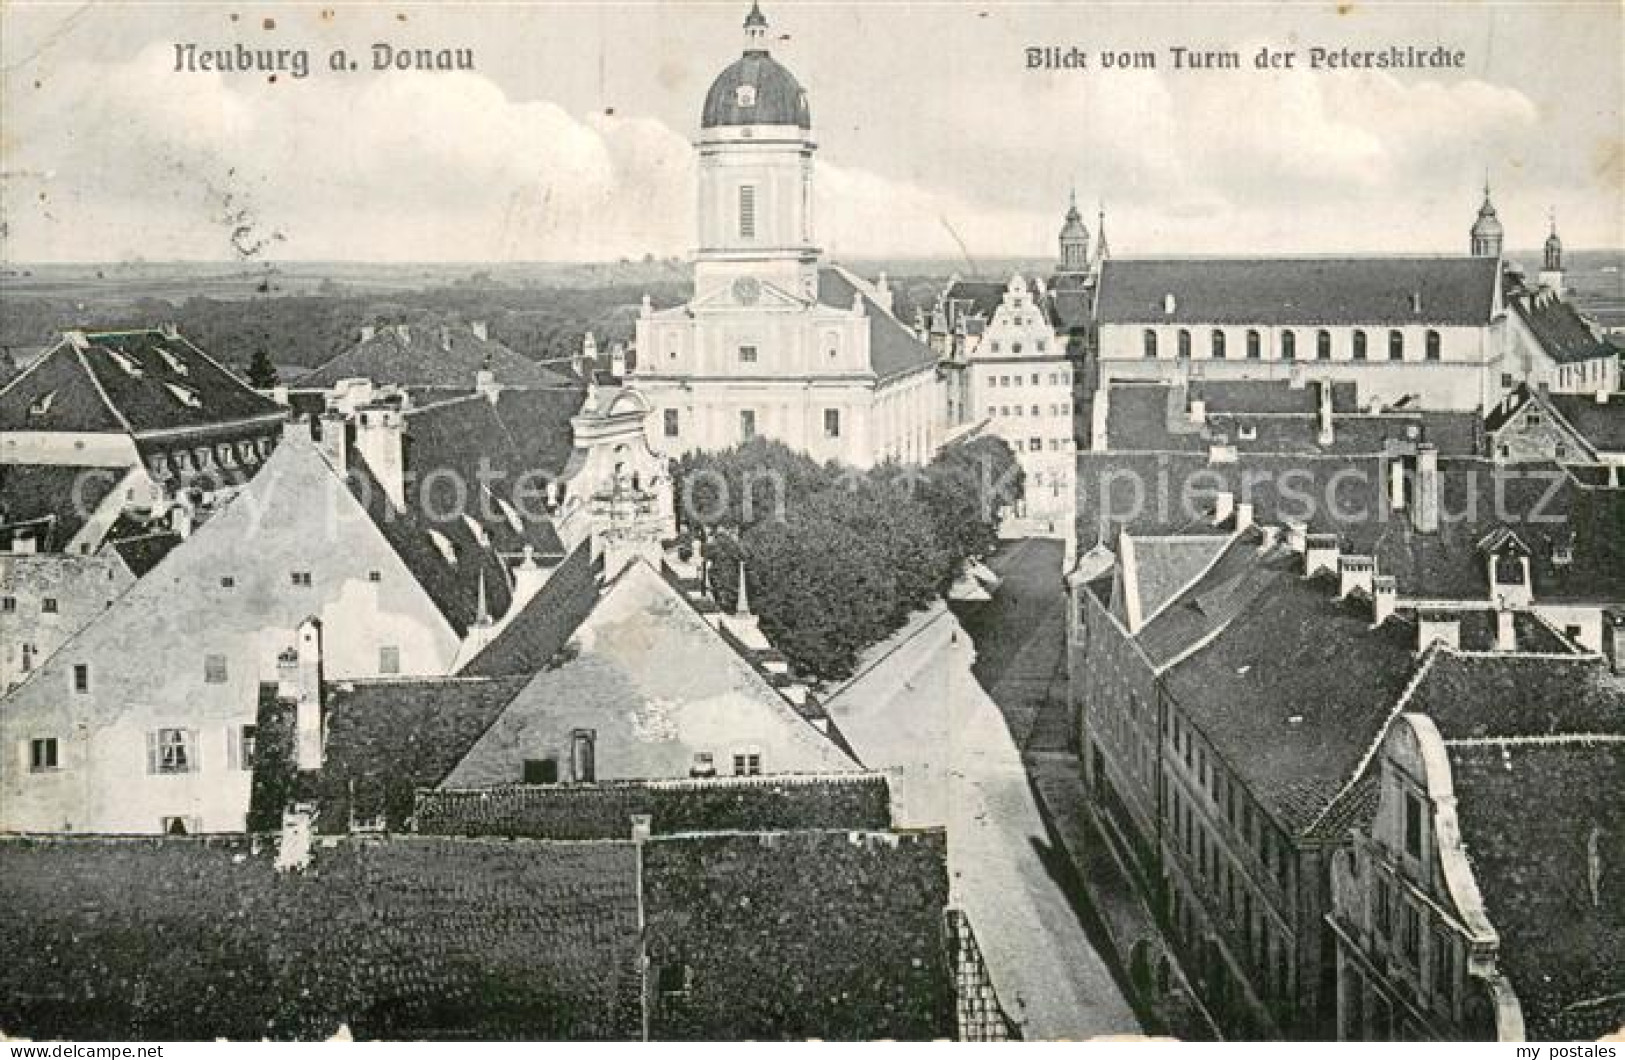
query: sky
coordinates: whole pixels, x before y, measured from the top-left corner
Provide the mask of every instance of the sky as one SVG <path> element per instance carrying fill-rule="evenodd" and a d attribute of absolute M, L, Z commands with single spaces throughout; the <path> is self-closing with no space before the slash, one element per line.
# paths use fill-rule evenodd
<path fill-rule="evenodd" d="M 1625 144 L 1621 57 L 1623 4 L 1609 2 L 1211 3 L 830 3 L 769 0 L 772 50 L 808 90 L 817 144 L 816 237 L 832 258 L 1050 256 L 1071 188 L 1094 228 L 1098 203 L 1116 254 L 1461 253 L 1488 174 L 1510 248 L 1538 246 L 1554 211 L 1568 247 L 1625 246 Z M 575 261 L 688 254 L 694 243 L 693 141 L 707 85 L 740 52 L 746 3 L 357 3 L 7 3 L 0 10 L 0 253 L 5 262 L 160 260 Z M 1251 62 L 1258 49 L 1295 50 L 1395 45 L 1463 51 L 1460 70 L 1258 71 Z M 175 73 L 175 44 L 307 50 L 311 74 Z M 472 48 L 474 71 L 371 71 L 374 42 L 405 48 Z M 1173 46 L 1235 51 L 1242 70 L 1171 70 Z M 1095 69 L 1029 71 L 1027 47 L 1079 47 Z M 1154 50 L 1156 70 L 1098 69 L 1100 51 Z M 336 47 L 362 63 L 355 73 L 328 70 Z"/>

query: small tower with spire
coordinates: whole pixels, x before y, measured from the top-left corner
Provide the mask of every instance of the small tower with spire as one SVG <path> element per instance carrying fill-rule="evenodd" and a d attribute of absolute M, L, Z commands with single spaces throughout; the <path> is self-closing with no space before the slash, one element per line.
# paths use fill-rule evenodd
<path fill-rule="evenodd" d="M 1470 231 L 1472 256 L 1500 258 L 1502 254 L 1504 231 L 1491 200 L 1491 189 L 1487 176 L 1484 187 L 1484 198 L 1476 219 Z"/>
<path fill-rule="evenodd" d="M 754 0 L 743 24 L 745 37 L 744 51 L 746 55 L 765 54 L 769 48 L 766 41 L 768 22 L 758 3 Z"/>
<path fill-rule="evenodd" d="M 1549 216 L 1549 234 L 1544 244 L 1542 269 L 1539 275 L 1539 282 L 1542 288 L 1548 289 L 1557 294 L 1562 295 L 1564 274 L 1562 242 L 1557 232 L 1554 209 Z"/>
<path fill-rule="evenodd" d="M 1089 266 L 1089 233 L 1081 218 L 1074 189 L 1070 196 L 1069 205 L 1059 237 L 1060 259 L 1059 273 L 1082 273 L 1087 271 Z"/>
<path fill-rule="evenodd" d="M 1103 203 L 1097 205 L 1097 244 L 1095 262 L 1095 268 L 1097 273 L 1109 256 L 1108 243 L 1104 223 L 1104 212 Z"/>

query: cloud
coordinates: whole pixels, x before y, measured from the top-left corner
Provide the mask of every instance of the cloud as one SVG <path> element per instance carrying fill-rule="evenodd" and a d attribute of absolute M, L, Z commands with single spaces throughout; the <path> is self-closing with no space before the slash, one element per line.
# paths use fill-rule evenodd
<path fill-rule="evenodd" d="M 242 244 L 288 259 L 469 260 L 593 260 L 688 253 L 694 240 L 695 164 L 688 136 L 640 115 L 574 114 L 552 101 L 515 99 L 484 74 L 401 72 L 266 82 L 262 75 L 174 74 L 171 46 L 154 44 L 123 63 L 64 62 L 37 95 L 8 83 L 6 171 L 0 197 L 7 223 L 5 256 L 13 260 L 227 258 Z M 1386 73 L 1181 74 L 1135 70 L 1080 81 L 1027 77 L 1001 92 L 972 76 L 952 79 L 919 120 L 901 121 L 896 138 L 916 137 L 872 169 L 824 154 L 818 165 L 818 236 L 837 256 L 986 256 L 1049 254 L 1068 183 L 1110 203 L 1114 246 L 1121 251 L 1245 252 L 1271 250 L 1456 248 L 1474 205 L 1474 176 L 1484 162 L 1541 158 L 1538 108 L 1517 90 L 1476 80 L 1404 80 Z"/>

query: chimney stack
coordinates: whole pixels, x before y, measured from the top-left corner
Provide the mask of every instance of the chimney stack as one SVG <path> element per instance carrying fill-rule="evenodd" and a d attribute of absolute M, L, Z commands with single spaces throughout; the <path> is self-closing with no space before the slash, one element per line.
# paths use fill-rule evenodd
<path fill-rule="evenodd" d="M 500 392 L 500 388 L 495 379 L 495 374 L 487 367 L 476 370 L 475 376 L 475 391 L 494 404 L 498 399 Z"/>
<path fill-rule="evenodd" d="M 1373 624 L 1379 626 L 1395 613 L 1397 606 L 1397 578 L 1392 575 L 1375 575 L 1372 581 L 1373 611 Z"/>
<path fill-rule="evenodd" d="M 1391 511 L 1403 511 L 1406 505 L 1406 484 L 1403 461 L 1390 457 L 1387 461 L 1389 484 L 1389 500 Z"/>
<path fill-rule="evenodd" d="M 625 345 L 621 343 L 617 343 L 612 346 L 611 352 L 610 367 L 611 376 L 618 380 L 624 380 L 626 373 L 627 356 Z"/>
<path fill-rule="evenodd" d="M 1371 556 L 1343 555 L 1338 558 L 1339 596 L 1345 597 L 1355 590 L 1361 590 L 1372 595 L 1375 572 L 1375 563 Z"/>
<path fill-rule="evenodd" d="M 1270 524 L 1260 524 L 1261 542 L 1258 550 L 1262 553 L 1272 551 L 1280 542 L 1280 528 Z"/>
<path fill-rule="evenodd" d="M 1250 502 L 1241 502 L 1235 505 L 1235 529 L 1239 532 L 1252 528 L 1254 517 L 1254 505 Z"/>
<path fill-rule="evenodd" d="M 488 328 L 487 322 L 483 321 L 476 321 L 469 324 L 471 331 L 476 338 L 482 342 L 489 341 Z"/>
<path fill-rule="evenodd" d="M 1202 425 L 1206 423 L 1205 399 L 1197 397 L 1189 398 L 1188 415 L 1190 423 L 1197 425 Z"/>
<path fill-rule="evenodd" d="M 1307 546 L 1307 528 L 1302 522 L 1289 521 L 1286 525 L 1286 542 L 1289 549 L 1293 552 L 1300 555 L 1305 554 Z"/>
<path fill-rule="evenodd" d="M 348 471 L 348 456 L 347 425 L 345 417 L 341 414 L 329 411 L 321 414 L 318 421 L 320 432 L 320 449 L 330 465 L 340 477 L 346 476 Z"/>
<path fill-rule="evenodd" d="M 1507 608 L 1498 608 L 1496 612 L 1496 650 L 1502 652 L 1513 652 L 1517 650 L 1518 645 L 1514 618 L 1515 612 Z"/>
<path fill-rule="evenodd" d="M 405 511 L 404 416 L 399 410 L 381 407 L 360 409 L 357 420 L 356 447 L 363 460 L 382 488 L 387 498 L 396 511 Z"/>
<path fill-rule="evenodd" d="M 1340 548 L 1337 536 L 1333 534 L 1312 534 L 1305 537 L 1305 576 L 1313 576 L 1322 571 L 1331 574 L 1339 573 L 1339 558 Z"/>
<path fill-rule="evenodd" d="M 1417 446 L 1414 502 L 1412 506 L 1412 521 L 1414 529 L 1421 533 L 1435 533 L 1439 530 L 1440 512 L 1440 485 L 1437 447 L 1430 442 L 1422 442 Z"/>
<path fill-rule="evenodd" d="M 189 537 L 194 525 L 194 515 L 189 502 L 182 500 L 170 507 L 168 515 L 170 531 L 183 540 Z"/>
<path fill-rule="evenodd" d="M 1228 521 L 1235 513 L 1235 497 L 1232 491 L 1222 491 L 1214 494 L 1214 508 L 1213 521 L 1214 525 L 1221 525 Z"/>
<path fill-rule="evenodd" d="M 1625 676 L 1625 609 L 1609 609 L 1604 611 L 1602 616 L 1601 637 L 1602 651 L 1612 673 L 1617 676 Z"/>
<path fill-rule="evenodd" d="M 292 683 L 296 715 L 296 763 L 299 770 L 314 770 L 322 767 L 324 756 L 324 735 L 322 669 L 321 621 L 310 616 L 299 625 L 296 635 L 296 660 Z"/>
<path fill-rule="evenodd" d="M 360 330 L 360 341 L 364 343 L 373 340 L 376 334 L 376 326 L 370 325 L 363 325 Z"/>

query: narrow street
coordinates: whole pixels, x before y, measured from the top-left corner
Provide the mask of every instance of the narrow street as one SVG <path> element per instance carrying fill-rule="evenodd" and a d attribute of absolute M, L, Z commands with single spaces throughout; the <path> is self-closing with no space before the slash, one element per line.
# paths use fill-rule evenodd
<path fill-rule="evenodd" d="M 1141 1025 L 1080 919 L 1081 897 L 1070 862 L 1054 842 L 1029 780 L 1019 741 L 1055 738 L 1037 703 L 1059 660 L 1058 645 L 1039 643 L 1065 636 L 1059 612 L 1044 624 L 1039 612 L 1049 605 L 1028 594 L 1012 594 L 1017 633 L 1008 656 L 992 652 L 982 673 L 973 671 L 976 644 L 944 605 L 922 614 L 894 638 L 872 650 L 856 676 L 828 700 L 827 708 L 861 760 L 891 776 L 898 827 L 947 826 L 952 899 L 968 913 L 1003 1007 L 1027 1040 L 1051 1040 L 1140 1033 Z M 1011 725 L 984 683 L 1033 708 L 1014 712 Z M 1059 585 L 1059 545 L 1051 561 Z M 1029 557 L 1043 563 L 1041 550 Z"/>

